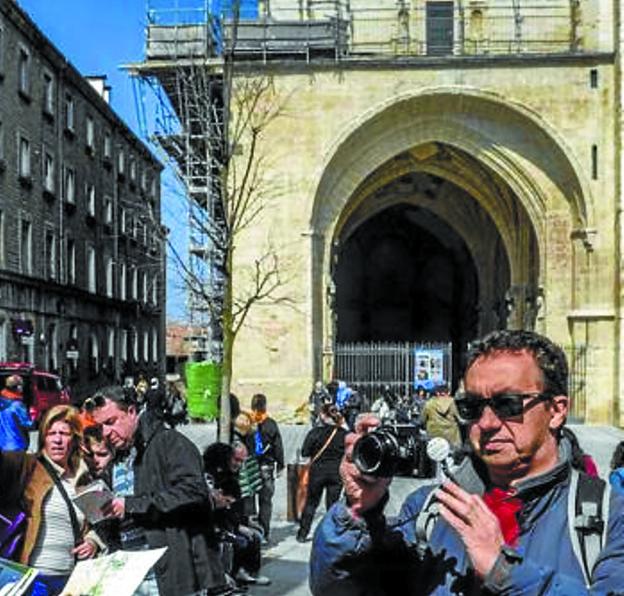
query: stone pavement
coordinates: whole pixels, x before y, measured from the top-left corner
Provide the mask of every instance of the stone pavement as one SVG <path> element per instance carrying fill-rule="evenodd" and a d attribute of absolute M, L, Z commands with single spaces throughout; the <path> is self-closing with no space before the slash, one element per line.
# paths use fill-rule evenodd
<path fill-rule="evenodd" d="M 272 584 L 266 587 L 253 587 L 248 593 L 255 596 L 302 596 L 310 594 L 307 581 L 311 542 L 300 544 L 295 539 L 297 525 L 286 520 L 286 490 L 285 473 L 276 481 L 272 529 L 272 546 L 264 551 L 262 574 L 271 578 Z M 608 473 L 611 455 L 616 444 L 624 438 L 624 430 L 608 427 L 595 427 L 580 425 L 570 425 L 571 429 L 576 433 L 583 448 L 596 459 L 600 473 L 603 477 Z M 405 496 L 417 487 L 431 481 L 414 479 L 396 478 L 391 487 L 390 500 L 385 512 L 392 514 L 397 512 Z M 284 443 L 286 462 L 295 462 L 296 451 L 301 445 L 309 427 L 302 425 L 285 425 L 280 425 Z M 216 438 L 216 425 L 210 424 L 191 424 L 180 428 L 201 450 Z M 317 521 L 324 511 L 324 507 L 321 503 L 317 512 Z"/>

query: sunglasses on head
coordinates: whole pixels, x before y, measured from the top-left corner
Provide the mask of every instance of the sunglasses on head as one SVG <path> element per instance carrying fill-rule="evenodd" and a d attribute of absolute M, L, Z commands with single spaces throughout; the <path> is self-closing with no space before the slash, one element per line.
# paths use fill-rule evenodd
<path fill-rule="evenodd" d="M 86 411 L 90 412 L 97 408 L 104 406 L 106 400 L 104 396 L 100 394 L 96 394 L 95 396 L 85 399 L 83 403 L 83 407 Z"/>
<path fill-rule="evenodd" d="M 119 403 L 123 403 L 129 405 L 135 403 L 133 397 L 129 392 L 124 390 L 123 397 L 122 399 L 115 395 L 105 395 L 98 393 L 92 397 L 85 399 L 83 403 L 83 407 L 86 411 L 91 412 L 95 409 L 105 406 L 107 398 L 110 402 Z"/>
<path fill-rule="evenodd" d="M 486 406 L 490 407 L 499 418 L 507 418 L 516 417 L 522 415 L 526 409 L 539 402 L 551 400 L 552 396 L 550 393 L 540 393 L 536 392 L 526 393 L 502 393 L 496 394 L 487 399 L 478 394 L 466 392 L 460 395 L 455 401 L 459 415 L 464 421 L 476 421 L 481 417 Z M 526 399 L 532 400 L 525 404 Z"/>

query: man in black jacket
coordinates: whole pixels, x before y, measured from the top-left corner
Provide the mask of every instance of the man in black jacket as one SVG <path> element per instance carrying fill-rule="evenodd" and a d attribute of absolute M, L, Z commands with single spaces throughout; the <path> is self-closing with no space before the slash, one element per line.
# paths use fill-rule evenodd
<path fill-rule="evenodd" d="M 284 458 L 282 440 L 278 425 L 267 413 L 267 397 L 262 394 L 255 394 L 252 399 L 251 405 L 257 430 L 252 434 L 248 435 L 247 446 L 250 452 L 255 455 L 259 463 L 264 487 L 258 492 L 259 509 L 258 520 L 263 530 L 265 543 L 269 542 L 270 524 L 272 512 L 272 499 L 275 489 L 275 474 L 280 475 L 284 467 Z"/>
<path fill-rule="evenodd" d="M 124 550 L 142 550 L 148 548 L 168 547 L 166 552 L 146 578 L 140 588 L 141 594 L 172 596 L 185 595 L 207 588 L 213 588 L 225 584 L 225 577 L 215 549 L 211 548 L 209 520 L 209 491 L 203 475 L 201 456 L 193 443 L 175 430 L 166 428 L 158 417 L 148 414 L 138 415 L 136 405 L 122 387 L 109 387 L 101 390 L 84 405 L 91 408 L 96 422 L 101 425 L 104 437 L 116 450 L 117 456 L 112 473 L 112 487 L 116 497 L 108 506 L 108 513 L 120 520 L 119 539 Z"/>

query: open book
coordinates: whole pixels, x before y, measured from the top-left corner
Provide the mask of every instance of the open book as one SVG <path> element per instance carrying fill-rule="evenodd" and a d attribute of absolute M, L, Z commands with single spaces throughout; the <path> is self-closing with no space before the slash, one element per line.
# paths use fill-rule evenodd
<path fill-rule="evenodd" d="M 98 480 L 81 488 L 73 500 L 76 505 L 84 514 L 89 523 L 94 524 L 108 517 L 103 513 L 102 508 L 114 498 L 114 495 L 106 483 L 102 480 Z"/>

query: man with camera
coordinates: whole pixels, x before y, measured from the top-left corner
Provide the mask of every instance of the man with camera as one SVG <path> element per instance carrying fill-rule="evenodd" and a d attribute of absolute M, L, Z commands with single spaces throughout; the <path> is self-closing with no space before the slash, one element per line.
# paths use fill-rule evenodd
<path fill-rule="evenodd" d="M 466 425 L 471 451 L 450 479 L 439 486 L 421 488 L 407 497 L 397 520 L 386 520 L 382 511 L 388 499 L 389 478 L 363 474 L 352 457 L 355 443 L 377 423 L 371 416 L 360 421 L 357 434 L 347 437 L 347 452 L 340 468 L 347 500 L 335 505 L 325 516 L 316 532 L 310 568 L 310 583 L 313 594 L 367 595 L 388 593 L 437 594 L 599 594 L 624 593 L 624 499 L 613 494 L 592 510 L 574 507 L 578 477 L 571 468 L 567 451 L 558 440 L 568 412 L 567 381 L 568 371 L 564 353 L 545 337 L 526 331 L 498 331 L 473 344 L 468 359 L 464 381 L 465 393 L 457 398 L 458 411 Z M 592 562 L 581 560 L 591 549 L 572 535 L 583 520 L 590 520 L 602 541 Z"/>

